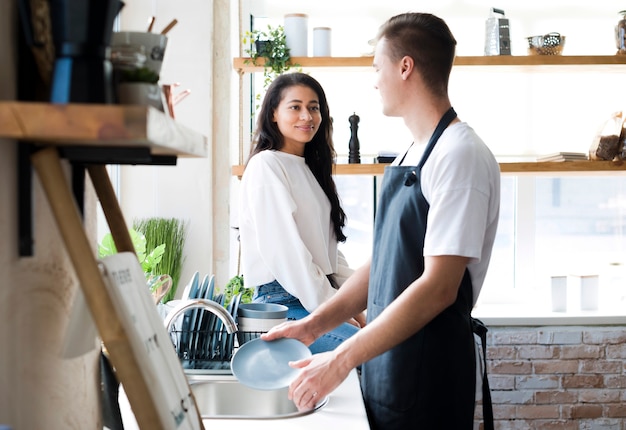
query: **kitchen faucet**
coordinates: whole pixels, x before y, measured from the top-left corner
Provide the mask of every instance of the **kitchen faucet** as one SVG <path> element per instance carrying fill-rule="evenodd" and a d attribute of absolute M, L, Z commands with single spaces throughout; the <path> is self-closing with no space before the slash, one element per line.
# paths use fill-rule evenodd
<path fill-rule="evenodd" d="M 216 315 L 223 323 L 228 334 L 232 334 L 238 331 L 237 325 L 233 317 L 225 308 L 215 301 L 206 299 L 193 299 L 189 300 L 186 300 L 181 303 L 168 314 L 164 322 L 166 329 L 169 333 L 172 324 L 181 313 L 189 309 L 196 308 L 202 308 Z"/>

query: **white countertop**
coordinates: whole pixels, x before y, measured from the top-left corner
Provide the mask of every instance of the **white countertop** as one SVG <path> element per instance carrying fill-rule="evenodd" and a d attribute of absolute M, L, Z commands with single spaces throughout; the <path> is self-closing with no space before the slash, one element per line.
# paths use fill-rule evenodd
<path fill-rule="evenodd" d="M 370 430 L 361 393 L 359 380 L 355 369 L 341 385 L 329 395 L 328 403 L 316 412 L 304 416 L 291 418 L 254 420 L 248 419 L 207 419 L 203 420 L 206 430 L 236 430 L 240 429 L 271 430 L 292 430 L 296 428 L 300 430 L 310 430 L 343 428 L 354 430 Z M 138 430 L 138 426 L 124 393 L 120 389 L 120 406 L 125 430 Z"/>
<path fill-rule="evenodd" d="M 225 429 L 232 430 L 246 429 L 263 430 L 291 430 L 295 428 L 302 430 L 336 429 L 340 428 L 354 430 L 369 430 L 369 426 L 362 397 L 357 373 L 354 369 L 348 377 L 335 391 L 330 394 L 328 402 L 324 407 L 313 413 L 301 417 L 273 420 L 220 420 L 216 419 L 204 420 L 205 429 L 218 430 Z"/>

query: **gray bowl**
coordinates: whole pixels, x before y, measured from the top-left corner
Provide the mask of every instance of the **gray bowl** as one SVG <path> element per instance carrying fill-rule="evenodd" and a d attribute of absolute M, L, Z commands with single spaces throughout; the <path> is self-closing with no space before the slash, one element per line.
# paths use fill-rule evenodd
<path fill-rule="evenodd" d="M 286 318 L 288 309 L 286 306 L 278 304 L 268 303 L 243 303 L 239 305 L 238 312 L 238 316 L 247 318 L 268 319 L 273 319 Z"/>

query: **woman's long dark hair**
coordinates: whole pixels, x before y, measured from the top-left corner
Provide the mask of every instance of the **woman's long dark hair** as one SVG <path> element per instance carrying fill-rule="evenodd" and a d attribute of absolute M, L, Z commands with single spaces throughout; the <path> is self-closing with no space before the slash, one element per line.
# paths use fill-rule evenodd
<path fill-rule="evenodd" d="M 341 207 L 335 183 L 332 177 L 332 172 L 336 153 L 333 146 L 332 135 L 332 122 L 326 97 L 322 87 L 317 81 L 309 75 L 302 73 L 288 73 L 279 76 L 270 85 L 264 98 L 257 120 L 257 128 L 253 137 L 251 153 L 249 158 L 264 150 L 280 150 L 284 144 L 284 138 L 273 119 L 274 113 L 284 96 L 284 91 L 293 86 L 305 86 L 311 88 L 318 96 L 322 120 L 319 129 L 310 142 L 306 143 L 304 151 L 305 162 L 309 167 L 331 204 L 331 221 L 333 222 L 336 239 L 343 243 L 346 239 L 343 230 L 346 219 L 345 213 Z"/>

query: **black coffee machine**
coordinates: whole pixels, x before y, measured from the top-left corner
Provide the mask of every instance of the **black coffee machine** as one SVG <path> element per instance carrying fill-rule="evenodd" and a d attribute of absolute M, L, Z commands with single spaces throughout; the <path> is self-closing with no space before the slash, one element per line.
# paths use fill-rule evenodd
<path fill-rule="evenodd" d="M 50 10 L 53 38 L 55 49 L 55 62 L 52 80 L 50 101 L 54 103 L 113 103 L 112 65 L 109 60 L 108 51 L 115 18 L 123 6 L 121 0 L 50 0 Z"/>
<path fill-rule="evenodd" d="M 50 93 L 50 101 L 54 103 L 102 103 L 106 104 L 114 102 L 112 76 L 112 69 L 108 53 L 114 21 L 124 4 L 119 0 L 49 0 L 50 24 L 55 54 Z M 33 40 L 31 27 L 29 29 L 30 13 L 29 0 L 20 0 L 20 9 L 25 27 L 27 40 Z"/>

